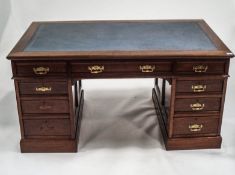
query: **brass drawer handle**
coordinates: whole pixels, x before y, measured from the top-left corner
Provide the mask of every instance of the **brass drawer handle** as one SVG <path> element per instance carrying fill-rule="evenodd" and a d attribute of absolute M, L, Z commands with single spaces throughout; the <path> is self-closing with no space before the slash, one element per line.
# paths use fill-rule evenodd
<path fill-rule="evenodd" d="M 39 109 L 42 110 L 47 110 L 52 108 L 52 106 L 47 106 L 43 105 L 45 106 L 40 106 Z"/>
<path fill-rule="evenodd" d="M 95 74 L 102 73 L 104 70 L 104 66 L 93 65 L 95 66 L 90 66 L 89 65 L 88 70 L 90 70 L 90 73 Z"/>
<path fill-rule="evenodd" d="M 196 65 L 198 66 L 193 66 L 193 71 L 196 72 L 206 72 L 208 68 L 208 66 L 202 65 Z"/>
<path fill-rule="evenodd" d="M 46 75 L 49 71 L 50 70 L 49 67 L 36 67 L 38 68 L 33 68 L 34 73 L 38 75 Z"/>
<path fill-rule="evenodd" d="M 192 88 L 193 92 L 204 92 L 205 91 L 207 86 L 205 85 L 192 85 Z"/>
<path fill-rule="evenodd" d="M 44 121 L 40 127 L 40 131 L 47 130 L 54 130 L 55 128 L 55 127 L 49 124 L 48 123 L 47 119 L 46 121 Z"/>
<path fill-rule="evenodd" d="M 52 88 L 50 87 L 37 87 L 34 89 L 38 92 L 48 92 L 52 91 Z"/>
<path fill-rule="evenodd" d="M 191 109 L 195 111 L 199 111 L 204 109 L 205 105 L 206 104 L 197 103 L 193 103 L 195 104 L 190 104 Z"/>
<path fill-rule="evenodd" d="M 139 65 L 139 69 L 142 70 L 140 71 L 144 73 L 149 72 L 153 72 L 155 70 L 155 66 L 149 65 L 141 65 L 140 67 Z"/>
<path fill-rule="evenodd" d="M 191 132 L 197 132 L 202 131 L 200 130 L 204 127 L 203 126 L 202 124 L 191 124 L 193 125 L 189 125 L 189 128 Z"/>

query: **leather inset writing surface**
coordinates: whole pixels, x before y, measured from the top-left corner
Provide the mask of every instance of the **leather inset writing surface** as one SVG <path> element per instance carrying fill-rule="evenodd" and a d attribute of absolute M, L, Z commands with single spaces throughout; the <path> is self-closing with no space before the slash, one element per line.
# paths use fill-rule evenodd
<path fill-rule="evenodd" d="M 112 23 L 100 22 L 98 23 L 45 23 L 40 25 L 37 31 L 32 39 L 26 47 L 24 51 L 112 51 L 112 50 L 116 51 L 157 50 L 218 50 L 215 46 L 197 23 L 191 22 L 169 22 L 165 23 L 149 22 L 134 22 L 130 23 L 126 22 L 116 22 Z"/>

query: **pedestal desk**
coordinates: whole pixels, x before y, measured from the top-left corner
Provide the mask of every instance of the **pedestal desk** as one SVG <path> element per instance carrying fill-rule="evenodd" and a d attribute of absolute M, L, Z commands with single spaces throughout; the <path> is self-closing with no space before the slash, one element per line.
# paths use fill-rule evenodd
<path fill-rule="evenodd" d="M 114 78 L 152 78 L 156 80 L 152 92 L 152 96 L 164 141 L 166 150 L 212 148 L 220 148 L 222 139 L 220 134 L 230 58 L 234 55 L 203 20 L 163 20 L 157 21 L 88 21 L 66 22 L 33 22 L 23 36 L 10 53 L 8 57 L 12 64 L 21 133 L 21 152 L 76 152 L 79 139 L 79 135 L 82 116 L 84 94 L 81 81 L 85 79 Z"/>

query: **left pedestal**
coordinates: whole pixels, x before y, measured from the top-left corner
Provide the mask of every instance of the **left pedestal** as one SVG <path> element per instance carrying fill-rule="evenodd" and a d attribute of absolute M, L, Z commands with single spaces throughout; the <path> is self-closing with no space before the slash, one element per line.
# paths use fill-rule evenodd
<path fill-rule="evenodd" d="M 78 103 L 78 106 L 76 106 L 75 115 L 76 115 L 75 120 L 75 136 L 74 138 L 64 137 L 63 139 L 63 135 L 61 138 L 55 138 L 55 136 L 46 136 L 44 135 L 37 138 L 33 138 L 27 137 L 27 133 L 21 140 L 20 143 L 21 151 L 22 153 L 37 152 L 51 152 L 49 153 L 56 152 L 77 152 L 78 143 L 79 141 L 80 127 L 82 116 L 84 98 L 83 95 L 83 91 L 81 91 L 80 96 Z M 61 126 L 57 125 L 57 123 L 52 120 L 51 121 L 55 123 L 50 123 L 47 127 L 51 126 L 50 130 L 56 129 L 56 127 L 69 127 L 65 125 Z M 36 127 L 41 127 L 43 126 L 39 125 L 34 128 L 31 128 L 36 130 L 38 128 Z M 33 120 L 32 122 L 37 122 L 37 120 Z M 25 131 L 24 127 L 23 129 L 22 127 L 23 131 Z M 43 130 L 42 128 L 41 131 Z"/>
<path fill-rule="evenodd" d="M 56 78 L 53 75 L 53 71 L 59 70 L 61 65 L 55 63 L 49 67 L 44 65 L 32 66 L 29 64 L 23 64 L 13 64 L 13 71 L 14 77 L 17 103 L 21 133 L 21 140 L 20 144 L 21 148 L 21 152 L 76 152 L 78 143 L 83 104 L 83 92 L 81 89 L 81 82 L 78 83 L 62 76 Z M 32 76 L 28 76 L 30 72 Z M 27 74 L 24 76 L 21 74 Z"/>

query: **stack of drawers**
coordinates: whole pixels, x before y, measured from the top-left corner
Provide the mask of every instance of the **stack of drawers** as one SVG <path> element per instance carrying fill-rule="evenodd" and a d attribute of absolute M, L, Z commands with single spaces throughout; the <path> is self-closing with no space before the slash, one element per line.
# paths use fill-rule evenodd
<path fill-rule="evenodd" d="M 174 79 L 171 103 L 172 108 L 171 109 L 171 116 L 169 116 L 168 135 L 172 138 L 194 138 L 199 137 L 203 138 L 208 137 L 220 137 L 220 132 L 223 109 L 225 92 L 227 80 L 227 62 L 223 61 L 208 61 L 200 62 L 195 61 L 191 62 L 178 62 L 175 66 L 175 70 L 178 74 L 186 76 L 180 76 Z"/>
<path fill-rule="evenodd" d="M 59 139 L 63 140 L 75 138 L 75 121 L 74 112 L 73 108 L 74 102 L 70 100 L 71 92 L 71 81 L 65 77 L 67 77 L 67 66 L 65 62 L 24 62 L 14 62 L 12 66 L 13 66 L 15 71 L 13 72 L 15 81 L 15 85 L 17 96 L 18 110 L 20 118 L 22 141 L 33 140 L 37 139 L 40 143 L 40 140 L 53 139 Z M 41 148 L 44 152 L 43 148 Z"/>
<path fill-rule="evenodd" d="M 161 88 L 159 86 L 158 81 L 156 81 L 156 86 L 153 92 L 153 98 L 166 147 L 167 150 L 184 149 L 211 148 L 218 148 L 221 144 L 221 138 L 220 134 L 223 111 L 228 73 L 228 68 L 229 62 L 222 60 L 195 61 L 177 61 L 173 66 L 173 70 L 175 77 L 163 80 L 163 82 L 168 81 L 171 85 L 171 93 L 167 93 L 168 89 L 164 82 Z"/>
<path fill-rule="evenodd" d="M 220 114 L 222 102 L 223 86 L 224 82 L 221 78 L 219 79 L 204 79 L 188 77 L 187 80 L 183 79 L 178 79 L 176 85 L 176 91 L 174 112 L 173 127 L 173 137 L 210 136 L 219 135 Z"/>

